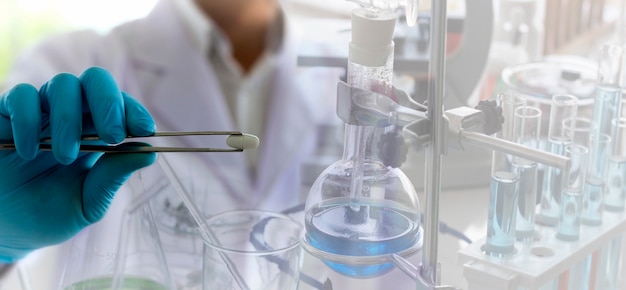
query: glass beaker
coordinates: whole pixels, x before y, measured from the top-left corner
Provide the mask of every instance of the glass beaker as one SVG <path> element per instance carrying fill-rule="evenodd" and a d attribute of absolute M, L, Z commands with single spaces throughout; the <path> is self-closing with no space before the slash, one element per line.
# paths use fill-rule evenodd
<path fill-rule="evenodd" d="M 215 196 L 214 203 L 227 207 L 218 193 L 214 195 L 208 194 L 209 185 L 213 180 L 209 178 L 203 178 L 199 175 L 203 172 L 197 159 L 194 163 L 192 156 L 185 156 L 181 154 L 172 153 L 165 155 L 160 155 L 157 163 L 138 172 L 137 179 L 158 191 L 150 202 L 155 214 L 155 218 L 168 264 L 178 290 L 196 289 L 200 288 L 202 283 L 202 258 L 203 244 L 198 231 L 198 225 L 180 196 L 179 190 L 176 186 L 185 186 L 186 193 L 193 194 L 192 198 L 196 206 L 208 211 L 201 213 L 208 215 L 209 212 L 205 205 L 209 204 L 208 199 Z M 164 165 L 166 163 L 177 162 L 186 164 L 176 167 L 176 178 L 182 177 L 178 184 L 165 172 Z M 194 174 L 193 169 L 197 170 Z"/>
<path fill-rule="evenodd" d="M 279 290 L 295 290 L 298 286 L 301 256 L 300 239 L 302 227 L 299 223 L 285 215 L 270 212 L 254 210 L 236 210 L 222 213 L 206 220 L 206 227 L 212 231 L 210 240 L 204 240 L 203 269 L 203 289 L 229 289 L 252 290 L 256 289 Z"/>
<path fill-rule="evenodd" d="M 132 193 L 120 191 L 117 196 L 132 196 L 132 200 L 128 202 L 122 198 L 116 198 L 109 211 L 103 220 L 93 225 L 77 236 L 72 242 L 67 262 L 62 276 L 61 289 L 68 290 L 107 290 L 111 289 L 138 290 L 144 289 L 165 290 L 175 290 L 161 244 L 149 201 L 158 190 L 159 184 L 149 190 L 138 183 L 136 175 L 130 178 L 129 183 L 139 187 L 130 186 Z M 120 214 L 120 208 L 125 210 Z"/>

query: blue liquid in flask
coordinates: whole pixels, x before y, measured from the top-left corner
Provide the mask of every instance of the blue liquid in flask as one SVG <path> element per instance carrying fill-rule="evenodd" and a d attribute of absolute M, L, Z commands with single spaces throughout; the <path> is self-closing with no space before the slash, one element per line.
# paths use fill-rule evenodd
<path fill-rule="evenodd" d="M 420 236 L 417 214 L 405 211 L 379 203 L 367 203 L 362 201 L 356 209 L 348 198 L 339 198 L 330 200 L 310 210 L 307 214 L 305 224 L 307 242 L 314 247 L 325 252 L 347 256 L 352 256 L 356 259 L 365 256 L 375 256 L 401 252 L 415 246 L 419 240 Z M 367 265 L 351 265 L 323 260 L 325 264 L 335 271 L 343 275 L 354 278 L 371 278 L 386 274 L 394 267 L 392 263 L 387 263 Z"/>

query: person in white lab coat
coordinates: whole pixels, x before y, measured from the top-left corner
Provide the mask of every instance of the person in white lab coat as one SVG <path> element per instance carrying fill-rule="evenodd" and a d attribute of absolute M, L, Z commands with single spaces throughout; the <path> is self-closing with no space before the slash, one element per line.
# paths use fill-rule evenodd
<path fill-rule="evenodd" d="M 79 31 L 48 39 L 21 57 L 4 82 L 6 92 L 0 96 L 0 139 L 15 139 L 18 151 L 0 151 L 0 263 L 13 263 L 37 248 L 65 241 L 104 216 L 118 188 L 136 170 L 154 162 L 155 155 L 145 154 L 105 155 L 77 153 L 78 135 L 94 129 L 105 142 L 118 143 L 126 134 L 149 135 L 157 128 L 162 131 L 236 130 L 258 135 L 262 143 L 257 150 L 236 154 L 199 153 L 189 160 L 200 160 L 194 170 L 210 186 L 209 199 L 214 199 L 212 213 L 232 208 L 256 208 L 278 211 L 297 204 L 300 187 L 299 169 L 303 161 L 313 155 L 317 125 L 334 116 L 334 93 L 339 71 L 297 68 L 299 42 L 277 0 L 161 0 L 146 18 L 123 24 L 104 36 L 91 31 Z M 51 136 L 53 153 L 36 151 L 40 130 Z M 219 147 L 211 141 L 184 140 L 183 146 Z"/>

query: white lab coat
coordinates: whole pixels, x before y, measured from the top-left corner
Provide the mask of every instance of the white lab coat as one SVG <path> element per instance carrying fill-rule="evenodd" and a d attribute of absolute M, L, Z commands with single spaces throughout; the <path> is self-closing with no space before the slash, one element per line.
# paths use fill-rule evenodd
<path fill-rule="evenodd" d="M 102 66 L 111 72 L 122 89 L 140 100 L 149 110 L 157 122 L 159 130 L 191 131 L 198 130 L 237 130 L 221 92 L 215 74 L 204 53 L 194 47 L 172 9 L 170 1 L 165 0 L 158 3 L 154 9 L 146 18 L 123 25 L 104 36 L 88 31 L 84 31 L 49 39 L 20 59 L 7 79 L 7 87 L 20 82 L 27 82 L 40 85 L 59 72 L 68 72 L 79 74 L 90 66 Z M 294 197 L 299 185 L 299 163 L 312 154 L 316 124 L 335 118 L 334 109 L 335 87 L 338 75 L 336 70 L 297 68 L 296 59 L 299 43 L 293 33 L 288 33 L 280 57 L 281 68 L 275 74 L 265 133 L 260 137 L 261 143 L 256 186 L 250 184 L 243 154 L 197 154 L 193 157 L 201 159 L 210 171 L 204 174 L 216 182 L 215 191 L 224 191 L 242 208 L 282 209 L 297 202 Z M 223 147 L 223 142 L 203 143 L 192 141 L 185 145 L 203 147 L 210 146 Z"/>
<path fill-rule="evenodd" d="M 19 59 L 5 81 L 5 89 L 22 82 L 41 85 L 60 72 L 68 72 L 78 75 L 91 66 L 100 66 L 109 70 L 116 79 L 121 89 L 139 99 L 149 110 L 157 122 L 158 129 L 164 131 L 237 130 L 220 90 L 216 76 L 204 53 L 194 47 L 173 10 L 171 0 L 161 0 L 146 18 L 125 24 L 104 35 L 89 31 L 81 31 L 50 38 L 25 54 Z M 214 213 L 232 208 L 252 208 L 278 211 L 297 204 L 300 190 L 300 167 L 303 161 L 311 157 L 315 150 L 316 125 L 336 118 L 334 113 L 335 87 L 340 71 L 327 69 L 297 68 L 296 57 L 300 42 L 291 29 L 287 29 L 287 34 L 279 56 L 280 68 L 275 73 L 267 121 L 261 140 L 256 183 L 251 183 L 244 155 L 235 153 L 212 153 L 186 154 L 183 161 L 170 158 L 179 167 L 185 181 L 199 181 L 203 186 L 190 186 L 205 191 L 208 201 L 200 206 L 212 207 L 204 210 Z M 119 200 L 128 198 L 121 191 L 104 221 L 112 220 L 112 229 L 120 219 L 111 216 L 124 207 Z M 224 147 L 223 142 L 204 141 L 185 141 L 184 145 L 200 147 Z"/>

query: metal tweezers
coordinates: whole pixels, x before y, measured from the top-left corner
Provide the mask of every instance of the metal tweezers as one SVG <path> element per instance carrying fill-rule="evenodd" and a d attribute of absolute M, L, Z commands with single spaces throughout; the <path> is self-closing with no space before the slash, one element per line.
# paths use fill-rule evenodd
<path fill-rule="evenodd" d="M 180 147 L 152 147 L 136 142 L 123 142 L 118 144 L 104 145 L 81 144 L 78 151 L 85 152 L 123 153 L 150 152 L 240 152 L 246 149 L 252 149 L 245 146 L 234 146 L 229 143 L 230 148 L 216 148 L 200 147 L 196 148 Z M 255 138 L 257 137 L 236 131 L 191 131 L 189 132 L 157 132 L 153 135 L 149 136 L 127 136 L 126 139 L 139 138 L 162 137 L 187 136 L 210 135 L 226 135 L 228 144 L 228 138 L 235 140 L 243 140 L 249 136 Z M 45 151 L 52 151 L 51 138 L 41 138 L 39 149 Z M 5 143 L 0 143 L 0 150 L 15 150 L 16 146 L 12 141 Z M 90 135 L 83 135 L 81 140 L 88 141 L 96 141 L 100 139 L 96 134 Z"/>

